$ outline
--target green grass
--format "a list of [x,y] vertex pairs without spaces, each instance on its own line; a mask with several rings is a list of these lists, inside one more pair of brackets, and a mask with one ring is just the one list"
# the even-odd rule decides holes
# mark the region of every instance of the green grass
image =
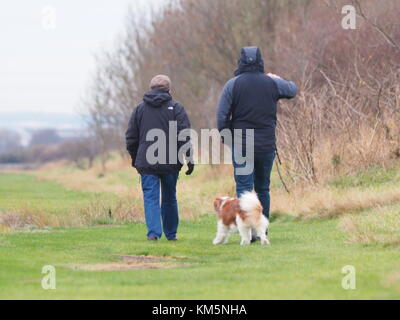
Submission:
[[370,244],[371,243],[380,243],[387,246],[396,246],[400,245],[400,205],[397,203],[386,206],[372,210],[366,210],[361,214],[349,214],[341,218],[340,225],[343,229],[347,231],[347,237],[349,242],[362,243]]
[[0,173],[0,212],[8,212],[8,211],[25,213],[31,211],[37,213],[61,216],[81,208],[84,208],[96,202],[111,203],[116,200],[117,196],[106,193],[94,193],[67,189],[55,182],[37,179],[35,176],[26,174],[8,174]]
[[[240,248],[238,235],[233,235],[229,244],[217,247],[210,244],[215,232],[214,218],[209,217],[197,222],[183,222],[180,227],[180,242],[172,243],[162,240],[157,243],[150,243],[145,240],[145,228],[143,224],[132,224],[117,228],[103,229],[93,228],[59,229],[49,233],[37,234],[22,233],[14,234],[4,234],[0,239],[0,298],[79,299],[91,298],[154,299],[311,299],[364,299],[368,298],[383,299],[395,299],[400,297],[400,293],[396,287],[384,287],[385,278],[399,269],[398,262],[399,250],[380,246],[345,245],[343,233],[338,229],[336,220],[320,222],[275,222],[271,229],[272,247],[263,247],[258,244]],[[112,254],[141,255],[153,255],[183,257],[183,261],[193,265],[169,269],[96,272],[71,270],[67,266],[71,264],[100,263],[115,261]],[[40,283],[42,277],[41,270],[43,265],[55,265],[57,273],[57,289],[48,291],[42,289]],[[341,288],[341,268],[346,265],[354,265],[357,271],[357,289],[348,291]]]
[[[318,221],[300,221],[281,215],[276,215],[270,230],[271,247],[262,247],[257,243],[247,247],[239,247],[239,235],[233,235],[227,245],[213,246],[211,242],[216,232],[215,215],[207,215],[196,221],[181,221],[178,242],[167,242],[164,238],[156,243],[149,243],[145,238],[146,229],[143,223],[122,223],[120,228],[98,228],[94,227],[58,228],[46,233],[16,232],[0,233],[0,299],[149,299],[378,299],[400,299],[400,285],[396,275],[400,272],[399,260],[400,250],[398,246],[387,246],[377,243],[365,245],[347,243],[348,235],[340,226],[337,219]],[[67,190],[53,182],[39,181],[28,175],[0,174],[0,212],[26,201],[57,214],[65,212],[93,198],[92,193]],[[178,257],[178,261],[189,265],[165,269],[130,270],[126,271],[81,271],[70,269],[71,265],[117,262],[115,255],[149,255]],[[41,288],[42,268],[45,264],[56,266],[57,289],[47,291]],[[344,290],[341,286],[342,277],[341,268],[352,264],[356,269],[357,290]]]
[[118,207],[121,200],[114,194],[104,192],[98,193],[68,189],[61,185],[53,181],[41,180],[30,174],[6,174],[0,173],[0,214],[5,213],[21,214],[45,217],[51,217],[60,218],[57,223],[68,223],[69,216],[86,213],[87,216],[91,215],[90,220],[98,223],[108,218],[110,209],[114,210]]
[[329,184],[338,188],[342,188],[361,187],[365,188],[372,187],[381,186],[388,183],[393,183],[394,181],[398,181],[400,177],[398,169],[394,168],[386,170],[382,170],[382,168],[371,168],[358,173],[359,174],[347,175],[331,180]]

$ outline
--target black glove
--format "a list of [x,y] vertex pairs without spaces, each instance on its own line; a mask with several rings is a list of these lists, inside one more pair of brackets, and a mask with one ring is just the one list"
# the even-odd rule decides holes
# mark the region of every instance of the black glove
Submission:
[[191,162],[190,162],[187,164],[188,168],[188,169],[185,174],[187,175],[191,175],[194,170],[194,164]]

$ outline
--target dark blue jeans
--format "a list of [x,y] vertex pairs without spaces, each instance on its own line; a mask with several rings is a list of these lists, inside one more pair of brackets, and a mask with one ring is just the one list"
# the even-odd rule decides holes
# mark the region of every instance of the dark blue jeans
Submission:
[[[178,206],[176,196],[176,186],[178,178],[178,174],[169,174],[153,175],[143,174],[141,177],[141,181],[144,198],[144,204],[145,218],[148,232],[146,236],[161,238],[163,230],[167,239],[174,239],[176,236],[179,221],[178,214]],[[160,186],[161,188],[161,206],[160,203]]]
[[236,169],[244,166],[244,164],[240,165],[233,161],[235,171],[236,193],[238,198],[243,192],[255,190],[263,207],[263,214],[269,219],[270,203],[270,177],[272,169],[275,156],[275,152],[257,153],[256,151],[254,154],[254,169],[250,174],[242,175],[237,174]]

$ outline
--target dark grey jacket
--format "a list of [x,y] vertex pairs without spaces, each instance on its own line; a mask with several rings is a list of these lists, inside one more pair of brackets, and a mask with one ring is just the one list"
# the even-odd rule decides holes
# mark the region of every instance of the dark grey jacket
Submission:
[[[254,150],[257,152],[271,152],[276,150],[276,141],[275,134],[277,115],[277,102],[283,98],[290,99],[296,96],[297,92],[297,87],[294,82],[278,78],[271,78],[264,73],[264,63],[261,56],[260,50],[256,47],[246,47],[242,49],[241,56],[238,62],[238,68],[235,72],[236,77],[229,80],[226,84],[220,98],[217,113],[217,125],[219,130],[228,129],[254,129]],[[245,142],[245,134],[241,137]]]
[[[190,128],[190,121],[182,105],[172,99],[171,95],[167,92],[159,89],[155,89],[145,93],[143,102],[136,107],[133,112],[126,133],[126,141],[127,149],[131,156],[133,165],[140,174],[159,174],[178,173],[182,166],[184,159],[175,159],[171,160],[169,157],[169,143],[174,141],[169,141],[170,134],[169,129],[169,125],[170,121],[176,121],[177,125],[176,139],[177,147],[177,153],[181,146],[189,141],[189,137],[186,141],[178,141],[178,135],[182,130]],[[146,156],[147,150],[155,141],[146,141],[146,134],[153,129],[160,129],[165,133],[166,139],[165,152],[166,150],[166,159],[165,163],[150,164]],[[173,138],[175,139],[175,133]]]

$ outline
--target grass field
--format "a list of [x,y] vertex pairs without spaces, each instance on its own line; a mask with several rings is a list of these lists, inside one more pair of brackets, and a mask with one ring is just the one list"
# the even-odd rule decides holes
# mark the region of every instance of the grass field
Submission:
[[89,205],[91,200],[95,198],[95,195],[87,192],[72,190],[67,190],[61,186],[53,182],[43,181],[39,182],[34,176],[23,174],[0,174],[0,208],[4,210],[14,210],[21,211],[21,209],[28,211],[34,210],[37,211],[45,211],[50,214],[60,215],[67,214],[73,208]]
[[[101,201],[103,210],[95,219],[71,227],[62,223],[55,224],[52,229],[46,229],[41,226],[32,230],[13,230],[5,227],[0,234],[0,299],[7,299],[67,299],[236,299],[400,299],[400,287],[399,204],[392,202],[327,219],[304,219],[291,215],[274,213],[270,233],[271,247],[262,247],[257,243],[247,247],[239,247],[239,235],[233,235],[227,245],[217,247],[210,244],[215,234],[215,219],[210,207],[207,212],[193,220],[185,219],[181,222],[178,242],[168,242],[164,239],[154,244],[145,240],[145,225],[140,222],[128,222],[107,216],[107,208],[115,203],[116,196],[113,192],[102,191],[96,194],[88,191],[74,190],[57,182],[39,179],[36,174],[0,174],[0,217],[9,213],[30,212],[30,208],[35,208],[34,213],[49,217],[75,216],[84,212],[91,203]],[[348,178],[331,182],[344,190],[372,188],[370,192],[392,187],[398,183],[398,174],[378,174],[379,180],[370,179],[371,174],[364,173],[352,180]],[[41,286],[43,265],[53,265],[56,269],[56,290],[44,290]],[[341,285],[344,275],[340,272],[346,264],[356,267],[356,290],[344,290]],[[181,182],[183,189],[189,180],[185,176]],[[120,256],[139,256],[130,261]],[[149,260],[140,261],[136,259],[145,255]],[[44,225],[53,222],[43,217]],[[102,211],[95,206],[91,210]],[[126,181],[126,174],[120,177]]]

